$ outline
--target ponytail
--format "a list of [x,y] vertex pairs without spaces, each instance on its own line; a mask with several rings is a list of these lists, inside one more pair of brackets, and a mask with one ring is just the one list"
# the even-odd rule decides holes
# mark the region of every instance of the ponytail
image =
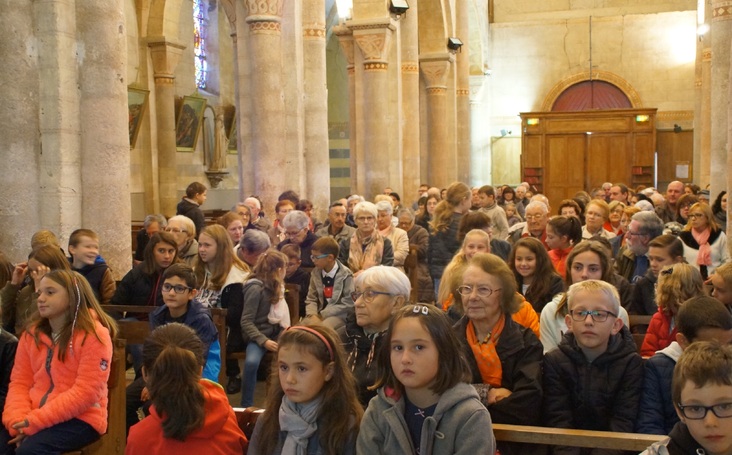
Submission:
[[203,345],[193,329],[181,324],[171,323],[156,329],[145,342],[143,352],[143,367],[147,376],[147,386],[152,402],[162,419],[162,429],[164,437],[181,441],[194,431],[203,426],[205,418],[204,406],[205,402],[203,391],[200,382],[203,363]]

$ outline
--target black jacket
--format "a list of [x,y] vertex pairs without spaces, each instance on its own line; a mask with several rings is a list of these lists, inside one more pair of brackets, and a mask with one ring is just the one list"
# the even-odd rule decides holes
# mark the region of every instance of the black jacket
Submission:
[[431,277],[438,280],[442,277],[445,267],[449,264],[456,252],[460,249],[461,245],[457,237],[459,224],[462,215],[457,213],[453,213],[451,221],[448,227],[445,231],[431,233],[429,241],[428,258]]
[[9,332],[3,330],[0,333],[0,409],[4,408],[9,386],[11,373],[14,363],[18,342],[17,338]]
[[149,275],[143,272],[144,262],[132,268],[123,278],[119,284],[111,301],[112,304],[119,305],[160,306],[164,304],[161,291],[163,281],[160,273]]
[[346,321],[344,332],[340,334],[347,356],[347,362],[356,380],[359,400],[363,407],[366,408],[369,402],[377,394],[376,390],[371,391],[366,388],[373,385],[375,381],[380,354],[383,344],[384,336],[385,332],[381,332],[368,336],[361,327],[356,324],[355,315],[350,315]]
[[[633,432],[638,410],[643,381],[643,365],[632,337],[627,328],[623,327],[619,333],[611,337],[606,351],[590,363],[586,358],[571,332],[565,334],[558,348],[547,353],[544,359],[544,423],[551,427],[620,432]],[[553,448],[553,454],[618,454],[623,452],[618,451],[557,446]]]
[[201,230],[205,227],[205,219],[199,205],[190,202],[184,198],[177,205],[177,210],[176,215],[182,215],[190,218],[193,222],[196,228],[196,233],[195,238],[197,239],[200,234]]
[[648,270],[645,275],[636,282],[633,287],[631,299],[627,309],[629,314],[646,315],[653,315],[658,311],[658,307],[655,301],[655,289],[657,278],[653,274],[651,270]]
[[[313,268],[314,264],[311,259],[312,247],[315,242],[320,238],[312,232],[308,231],[306,236],[302,243],[299,246],[301,253],[301,267],[309,268]],[[277,244],[277,249],[281,251],[283,246],[287,245],[292,243],[289,238]]]

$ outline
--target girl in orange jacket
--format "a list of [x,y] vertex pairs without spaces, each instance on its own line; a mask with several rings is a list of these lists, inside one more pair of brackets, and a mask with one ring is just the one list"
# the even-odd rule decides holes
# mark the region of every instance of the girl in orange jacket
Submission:
[[116,324],[101,308],[86,279],[78,273],[64,270],[55,270],[48,273],[41,279],[37,299],[38,310],[33,316],[25,332],[20,338],[2,419],[12,438],[9,442],[16,445],[16,454],[49,453],[77,450],[94,441],[107,430],[107,382],[110,371],[113,347],[112,340],[116,333]]

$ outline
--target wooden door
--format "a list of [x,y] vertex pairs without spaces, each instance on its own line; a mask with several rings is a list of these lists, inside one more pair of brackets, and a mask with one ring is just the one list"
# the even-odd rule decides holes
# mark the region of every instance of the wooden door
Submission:
[[[693,181],[693,130],[685,130],[677,133],[672,131],[657,131],[657,138],[658,164],[658,188],[665,189],[669,182],[676,180],[686,183]],[[688,175],[687,179],[677,174],[677,166],[680,166],[679,170],[687,169]]]
[[611,133],[587,135],[588,144],[587,167],[587,178],[584,185],[589,190],[600,186],[605,182],[623,182],[630,185],[631,177],[631,159],[629,155],[632,148],[628,134],[623,133],[617,134]]
[[566,135],[547,136],[546,156],[544,161],[547,165],[546,181],[553,182],[544,189],[544,194],[549,198],[554,208],[558,207],[558,202],[585,188],[585,178],[586,134],[572,134]]

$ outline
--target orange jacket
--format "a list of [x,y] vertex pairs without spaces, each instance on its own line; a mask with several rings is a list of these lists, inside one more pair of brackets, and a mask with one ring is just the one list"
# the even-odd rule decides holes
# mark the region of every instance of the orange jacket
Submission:
[[[32,435],[51,426],[77,418],[89,424],[101,434],[106,431],[108,414],[107,410],[108,394],[107,382],[110,372],[113,349],[109,331],[97,320],[95,326],[96,335],[76,330],[73,336],[72,348],[67,350],[65,360],[61,362],[51,338],[40,333],[38,346],[28,331],[23,333],[19,342],[5,406],[2,417],[3,423],[13,437],[19,433],[10,426],[27,418],[29,426],[23,430],[25,434]],[[45,366],[50,358],[50,374]]]
[[[517,312],[512,315],[512,319],[520,325],[532,330],[538,339],[540,339],[540,324],[538,315],[531,304],[527,301],[524,298],[521,306]],[[517,293],[517,295],[521,295]]]

